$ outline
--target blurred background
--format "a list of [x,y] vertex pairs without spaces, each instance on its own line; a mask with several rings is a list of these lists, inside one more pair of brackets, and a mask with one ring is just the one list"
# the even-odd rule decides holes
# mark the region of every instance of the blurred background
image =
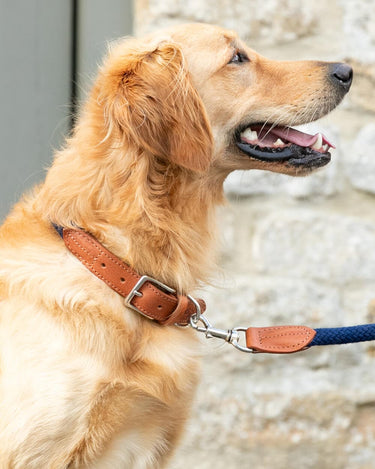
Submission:
[[[275,59],[345,60],[355,68],[355,78],[351,91],[340,108],[307,129],[323,131],[336,146],[331,164],[309,178],[297,179],[259,171],[234,173],[225,184],[230,204],[219,210],[219,228],[222,240],[220,273],[203,295],[208,304],[208,315],[220,328],[241,325],[304,324],[314,327],[351,325],[375,321],[375,143],[375,0],[136,0],[132,2],[124,0],[0,0],[0,34],[1,152],[0,219],[26,189],[42,179],[53,153],[68,132],[77,102],[82,99],[109,40],[127,34],[140,35],[171,24],[195,21],[214,23],[236,30],[256,50]],[[245,355],[213,340],[205,344],[201,386],[183,444],[174,458],[172,469],[223,469],[238,467],[264,469],[375,469],[375,347],[372,343],[314,349],[292,356]]]

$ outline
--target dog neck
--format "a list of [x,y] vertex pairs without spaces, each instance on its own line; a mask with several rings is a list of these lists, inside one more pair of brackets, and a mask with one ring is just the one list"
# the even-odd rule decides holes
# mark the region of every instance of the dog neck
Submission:
[[202,282],[207,281],[210,270],[214,262],[213,246],[215,238],[215,207],[223,201],[222,184],[201,175],[160,160],[145,152],[132,150],[122,143],[106,140],[93,126],[82,121],[65,149],[58,153],[39,194],[37,204],[42,214],[52,222],[65,227],[80,227],[93,235],[111,251],[129,264],[141,274],[149,274],[183,293],[189,293]]

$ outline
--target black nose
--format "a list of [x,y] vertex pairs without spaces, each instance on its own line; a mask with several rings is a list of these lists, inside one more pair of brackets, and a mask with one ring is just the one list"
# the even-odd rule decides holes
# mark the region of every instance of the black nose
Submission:
[[330,69],[332,79],[335,81],[336,85],[338,85],[347,92],[351,85],[353,77],[353,72],[352,67],[344,63],[335,63],[331,65],[331,71]]

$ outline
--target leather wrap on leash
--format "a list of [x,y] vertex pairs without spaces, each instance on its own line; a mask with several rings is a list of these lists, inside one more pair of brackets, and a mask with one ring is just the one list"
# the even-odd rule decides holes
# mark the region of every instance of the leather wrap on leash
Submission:
[[283,354],[288,353],[292,353],[303,350],[311,343],[316,334],[315,330],[305,326],[277,326],[273,327],[262,327],[264,328],[251,327],[246,330],[246,345],[248,348],[258,352]]
[[[92,236],[86,232],[78,229],[63,228],[57,225],[53,225],[70,252],[81,261],[84,266],[116,292],[125,298],[125,304],[138,313],[162,325],[189,325],[197,331],[205,334],[206,338],[218,338],[224,340],[243,352],[254,353],[286,354],[300,351],[315,346],[354,343],[375,340],[375,324],[371,324],[348,327],[314,329],[304,326],[240,327],[229,329],[220,329],[213,327],[206,317],[202,314],[206,308],[205,302],[201,299],[196,299],[188,295],[178,295],[175,290],[153,278],[148,276],[141,276],[127,264],[108,250]],[[240,345],[241,333],[245,334],[246,346]]]

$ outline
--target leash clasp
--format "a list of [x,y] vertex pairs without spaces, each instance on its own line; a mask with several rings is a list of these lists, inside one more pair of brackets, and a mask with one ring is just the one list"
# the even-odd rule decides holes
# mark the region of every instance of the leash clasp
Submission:
[[[214,327],[212,325],[206,316],[202,315],[193,315],[190,319],[190,326],[197,331],[203,333],[207,339],[213,338],[217,338],[223,340],[228,343],[232,345],[237,349],[243,352],[250,353],[257,353],[256,351],[245,346],[240,345],[241,336],[240,332],[246,332],[246,328],[242,327],[238,327],[231,329],[222,329]],[[198,325],[202,322],[202,326]]]

